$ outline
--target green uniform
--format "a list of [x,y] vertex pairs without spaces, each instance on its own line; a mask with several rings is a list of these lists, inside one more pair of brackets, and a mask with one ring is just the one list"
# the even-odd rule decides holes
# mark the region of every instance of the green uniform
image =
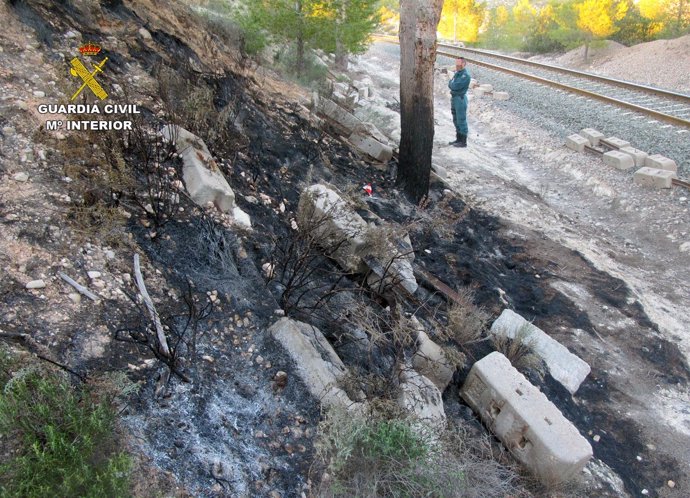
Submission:
[[451,109],[453,117],[453,122],[455,126],[457,134],[468,136],[468,127],[466,114],[467,110],[468,100],[466,94],[469,87],[471,77],[466,68],[460,71],[456,71],[452,79],[449,81],[448,86],[451,91]]

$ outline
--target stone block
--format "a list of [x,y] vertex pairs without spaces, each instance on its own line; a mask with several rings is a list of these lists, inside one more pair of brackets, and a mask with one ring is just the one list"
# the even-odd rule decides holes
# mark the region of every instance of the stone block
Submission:
[[441,392],[434,384],[433,382],[407,365],[406,367],[402,368],[399,374],[400,385],[400,394],[398,400],[398,404],[403,408],[412,414],[425,425],[434,428],[440,428],[445,425],[446,419]]
[[630,146],[630,142],[619,138],[614,136],[603,139],[606,143],[613,147],[617,149]]
[[273,338],[281,345],[293,361],[298,375],[302,380],[310,394],[326,407],[343,407],[353,410],[361,409],[362,405],[359,401],[364,399],[363,393],[357,393],[357,400],[352,400],[338,384],[347,376],[347,369],[319,329],[308,324],[296,321],[289,318],[281,318],[267,330]]
[[367,82],[359,80],[354,80],[352,85],[357,91],[361,99],[365,99],[369,98],[370,94],[370,88]]
[[358,150],[363,153],[368,155],[374,159],[381,162],[386,163],[392,158],[393,154],[392,148],[382,143],[370,136],[362,135],[354,132],[349,138],[350,143]]
[[480,83],[475,79],[471,79],[470,83],[469,88],[474,89],[480,86]]
[[416,371],[423,375],[433,382],[440,392],[443,392],[452,379],[455,370],[452,365],[447,359],[441,347],[429,338],[425,331],[421,328],[421,324],[413,318],[418,326],[417,346],[417,350],[412,359],[412,364]]
[[333,84],[333,89],[334,93],[337,92],[343,95],[347,95],[349,92],[349,85],[345,83],[341,82],[337,82]]
[[231,214],[235,205],[235,195],[224,176],[213,159],[206,145],[200,138],[188,131],[176,125],[165,125],[161,131],[163,137],[174,144],[178,153],[183,161],[183,180],[186,188],[194,202],[200,206],[204,207],[211,202],[220,212]]
[[362,123],[359,119],[336,103],[328,99],[321,96],[318,100],[317,112],[333,121],[349,135]]
[[588,128],[581,130],[580,135],[588,139],[591,146],[597,146],[601,139],[605,138],[604,134],[592,128]]
[[507,100],[511,97],[510,96],[508,92],[499,91],[495,91],[491,94],[495,100],[503,100],[501,101]]
[[574,134],[567,137],[565,143],[566,147],[573,150],[577,152],[584,152],[586,145],[589,145],[589,141],[587,138],[583,137],[578,134]]
[[677,174],[677,166],[674,160],[668,158],[659,154],[655,154],[646,157],[644,165],[646,167],[662,170],[670,171]]
[[439,179],[443,180],[447,180],[448,178],[448,174],[447,170],[443,167],[437,164],[432,164],[432,171]]
[[365,236],[368,230],[368,226],[364,219],[351,208],[336,191],[321,184],[316,184],[304,190],[300,197],[298,208],[298,225],[301,230],[314,230],[321,246],[328,252],[333,251],[331,255],[342,267],[350,271],[358,272],[363,269],[361,258],[365,244]]
[[477,87],[473,89],[473,95],[477,97],[482,97],[486,93],[484,89],[480,87]]
[[634,183],[643,186],[657,188],[671,188],[672,184],[672,179],[676,177],[675,173],[671,171],[658,169],[654,168],[644,167],[639,169],[634,173],[633,178]]
[[635,167],[641,167],[645,166],[645,162],[648,155],[646,152],[640,150],[630,146],[628,147],[623,147],[618,151],[630,155],[633,159]]
[[478,87],[481,88],[485,93],[489,93],[493,92],[493,86],[490,84],[482,84]]
[[[495,322],[491,326],[491,334],[506,336],[513,339],[519,336],[522,341],[530,343],[533,350],[545,363],[552,377],[566,388],[573,395],[590,372],[590,366],[583,360],[572,353],[564,346],[518,314],[506,308]],[[525,333],[518,334],[521,330]]]
[[593,455],[591,446],[572,423],[566,419],[554,404],[510,364],[509,360],[500,353],[494,352],[474,364],[460,393],[463,398],[475,411],[487,426],[501,441],[510,452],[547,486],[556,485],[570,480],[578,475]]
[[634,167],[634,160],[632,156],[623,152],[619,150],[613,150],[603,154],[603,162],[607,165],[615,168],[621,170],[626,170],[630,169]]

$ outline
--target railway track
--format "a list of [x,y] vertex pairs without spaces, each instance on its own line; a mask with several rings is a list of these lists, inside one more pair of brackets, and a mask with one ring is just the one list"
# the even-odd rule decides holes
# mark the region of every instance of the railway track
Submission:
[[598,100],[627,109],[631,112],[639,112],[678,127],[690,128],[690,95],[680,93],[561,67],[517,58],[479,49],[462,48],[439,43],[438,55],[450,57],[462,56],[474,64],[494,70],[499,71]]
[[[461,47],[439,43],[436,55],[454,58],[461,55],[473,64],[521,78],[527,79],[568,92],[573,93],[627,109],[631,113],[638,112],[682,129],[690,129],[690,95],[594,74],[508,56],[485,50]],[[379,36],[378,40],[398,44],[397,37]]]

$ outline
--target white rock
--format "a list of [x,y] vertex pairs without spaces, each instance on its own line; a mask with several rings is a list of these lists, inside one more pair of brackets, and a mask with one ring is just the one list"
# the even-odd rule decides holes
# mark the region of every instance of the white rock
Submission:
[[417,419],[434,428],[442,428],[445,424],[446,420],[441,393],[433,382],[410,367],[406,367],[401,370],[400,375],[400,395],[398,399],[399,405],[414,415]]
[[24,172],[19,172],[13,175],[13,179],[18,182],[27,182],[29,178],[28,174]]
[[547,366],[552,377],[563,385],[573,395],[590,372],[590,366],[580,358],[572,353],[564,346],[552,338],[518,314],[506,308],[492,325],[491,332],[497,335],[504,335],[511,338],[515,338],[517,333],[523,326],[527,328],[528,334],[522,340],[531,342],[535,353],[543,359]]
[[425,376],[434,383],[441,393],[443,392],[452,379],[455,370],[447,359],[441,347],[430,339],[417,320],[413,318],[418,326],[417,350],[412,359],[412,363],[416,371]]
[[90,279],[93,280],[100,278],[101,278],[102,275],[101,272],[97,271],[88,271],[87,274]]
[[46,283],[41,279],[37,279],[39,280],[34,280],[27,283],[26,286],[27,289],[35,289],[46,288]]
[[138,32],[139,32],[140,36],[146,40],[151,40],[152,38],[152,36],[150,32],[146,29],[142,27],[143,28],[140,28]]
[[45,92],[37,90],[33,92],[33,95],[38,98],[44,98],[45,96]]
[[244,226],[248,228],[252,228],[250,216],[245,212],[241,209],[236,206],[232,210],[232,215],[234,220],[239,224]]
[[690,242],[685,242],[681,244],[679,248],[680,252],[686,252],[690,251]]

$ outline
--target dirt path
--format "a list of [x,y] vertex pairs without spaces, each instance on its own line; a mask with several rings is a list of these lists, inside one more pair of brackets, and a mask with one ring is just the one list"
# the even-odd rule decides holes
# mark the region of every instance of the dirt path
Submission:
[[[534,268],[544,290],[561,294],[573,307],[586,315],[591,330],[582,330],[551,317],[527,316],[591,364],[593,372],[573,399],[542,387],[593,444],[595,457],[606,463],[623,479],[626,492],[636,496],[682,496],[690,485],[690,403],[688,359],[690,355],[690,295],[688,191],[648,191],[633,185],[628,174],[607,169],[599,158],[573,153],[563,147],[563,138],[551,136],[535,123],[528,123],[492,105],[491,99],[470,99],[470,146],[463,150],[444,145],[454,137],[445,74],[437,78],[434,162],[448,170],[448,184],[468,202],[505,221],[501,234],[533,249],[529,253],[542,260],[546,268]],[[377,45],[362,58],[358,67],[382,84],[377,94],[381,100],[397,101],[397,62],[390,50]],[[507,295],[509,304],[518,297]]]

